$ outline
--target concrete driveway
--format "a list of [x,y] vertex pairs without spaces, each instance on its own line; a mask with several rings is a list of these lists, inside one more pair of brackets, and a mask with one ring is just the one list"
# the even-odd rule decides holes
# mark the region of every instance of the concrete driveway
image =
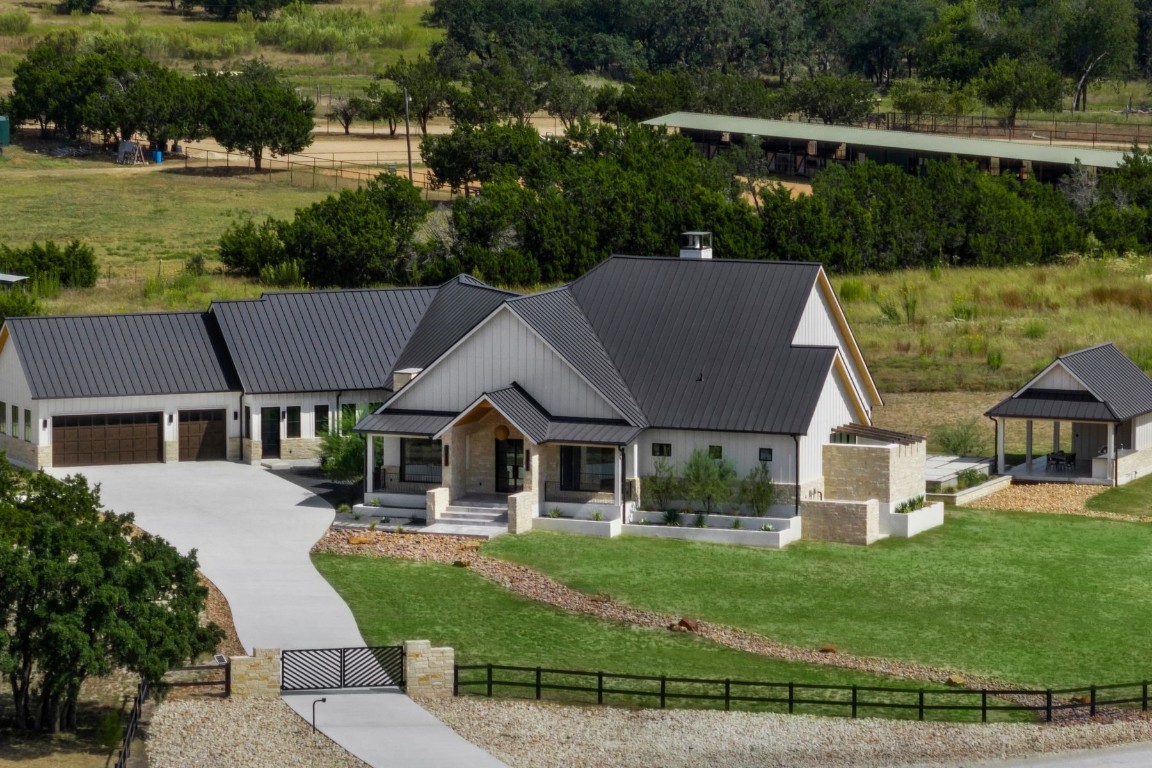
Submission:
[[[54,475],[80,474],[100,485],[103,506],[119,513],[134,512],[138,526],[169,541],[182,552],[197,549],[201,570],[227,596],[240,640],[250,653],[254,647],[288,649],[363,646],[363,639],[346,604],[313,567],[308,552],[334,518],[334,509],[310,491],[262,469],[230,462],[168,463],[49,470]],[[317,728],[367,764],[381,768],[504,768],[508,766],[458,735],[396,689],[309,693],[285,695],[285,701],[305,719],[310,719],[312,700],[326,695],[328,700],[317,713]]]
[[202,570],[228,598],[239,637],[250,654],[254,647],[317,648],[365,645],[352,614],[335,590],[313,569],[308,552],[334,518],[332,507],[311,493],[264,470],[229,462],[184,463],[106,466],[52,470],[52,475],[81,474],[100,486],[104,506],[118,513],[133,512],[139,527],[165,538],[184,553],[196,548]]

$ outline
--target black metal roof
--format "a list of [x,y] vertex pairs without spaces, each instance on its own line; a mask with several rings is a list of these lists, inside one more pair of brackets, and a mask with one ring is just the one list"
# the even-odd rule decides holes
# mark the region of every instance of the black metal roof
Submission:
[[392,434],[425,436],[429,437],[437,433],[457,416],[458,414],[427,411],[406,411],[397,409],[369,415],[364,418],[355,426],[353,431],[363,433]]
[[630,424],[642,426],[648,423],[644,414],[625,384],[603,345],[567,286],[560,288],[507,301],[508,306],[597,389],[622,415]]
[[484,393],[482,398],[487,400],[500,411],[526,436],[538,445],[547,439],[550,420],[549,414],[514,381],[510,386]]
[[1026,386],[985,413],[988,417],[998,417],[1121,422],[1152,411],[1152,381],[1142,370],[1110,342],[1063,355],[1054,362],[1062,365],[1086,387],[1088,391],[1044,389]]
[[461,275],[440,287],[420,322],[394,364],[395,369],[427,367],[472,329],[506,299],[519,294],[493,288],[469,276]]
[[34,399],[152,395],[236,391],[239,385],[215,323],[202,311],[134,314],[9,318],[7,325]]
[[799,434],[806,432],[836,354],[835,348],[792,347],[794,335],[820,270],[819,264],[801,263],[613,256],[571,284],[569,289],[652,427]]
[[369,389],[391,389],[391,377],[396,361],[435,296],[436,288],[408,288],[400,289],[320,291],[265,294],[261,299],[217,302],[210,309],[218,321],[246,393],[306,392]]

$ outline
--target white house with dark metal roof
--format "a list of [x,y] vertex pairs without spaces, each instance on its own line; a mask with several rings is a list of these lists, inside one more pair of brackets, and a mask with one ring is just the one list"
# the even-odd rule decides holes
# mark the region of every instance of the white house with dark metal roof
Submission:
[[323,431],[334,428],[341,413],[370,413],[354,428],[368,436],[366,491],[369,500],[435,521],[472,499],[507,509],[518,531],[547,509],[629,524],[644,501],[643,481],[664,461],[677,466],[698,450],[731,461],[740,475],[764,466],[776,485],[774,513],[781,520],[803,513],[810,536],[867,543],[890,532],[889,516],[924,493],[924,439],[873,429],[870,415],[881,399],[825,272],[819,264],[712,259],[705,233],[696,233],[680,258],[614,256],[569,285],[527,296],[499,290],[464,275],[436,288],[271,293],[255,300],[214,302],[207,312],[11,319],[0,332],[0,450],[31,467],[222,458],[250,461],[311,456]]
[[[997,471],[1025,481],[1068,482],[1119,486],[1152,472],[1152,379],[1110,342],[1060,356],[1015,393],[985,413],[996,423]],[[1005,454],[1005,436],[1010,425],[1022,423],[1025,431],[1025,462],[1009,469]],[[1038,421],[1052,424],[1051,452],[1033,444],[1033,424]]]

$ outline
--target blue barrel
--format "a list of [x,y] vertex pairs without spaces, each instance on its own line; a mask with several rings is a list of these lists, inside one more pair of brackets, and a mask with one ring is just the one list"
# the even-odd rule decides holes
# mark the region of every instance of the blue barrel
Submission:
[[10,122],[8,116],[0,116],[0,148],[10,144]]
[[156,164],[161,164],[163,159],[163,154],[161,150],[156,150],[153,154],[153,159]]

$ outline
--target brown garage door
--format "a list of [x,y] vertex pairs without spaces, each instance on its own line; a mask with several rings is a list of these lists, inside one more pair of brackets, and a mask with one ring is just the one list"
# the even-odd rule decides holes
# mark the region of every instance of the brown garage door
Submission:
[[162,427],[162,413],[131,413],[127,414],[104,414],[73,416],[57,416],[53,418],[53,465],[58,467],[159,462],[163,460]]
[[179,461],[219,460],[227,458],[226,410],[189,410],[179,412]]

